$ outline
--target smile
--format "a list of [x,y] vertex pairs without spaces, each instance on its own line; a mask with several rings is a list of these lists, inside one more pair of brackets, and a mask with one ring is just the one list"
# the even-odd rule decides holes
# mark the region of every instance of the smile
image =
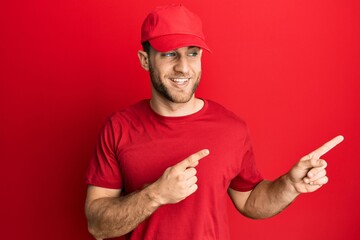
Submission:
[[183,85],[187,83],[190,79],[191,78],[171,78],[170,80],[178,85]]

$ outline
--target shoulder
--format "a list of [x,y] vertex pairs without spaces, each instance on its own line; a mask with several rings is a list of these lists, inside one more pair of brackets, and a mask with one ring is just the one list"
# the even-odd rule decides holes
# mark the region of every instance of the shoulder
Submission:
[[119,110],[110,115],[109,120],[110,122],[129,121],[136,121],[137,119],[145,117],[148,113],[149,109],[149,100],[144,99],[140,101],[125,108]]
[[208,120],[213,123],[212,127],[216,129],[220,129],[221,130],[220,134],[225,134],[227,139],[232,139],[231,142],[239,142],[237,143],[243,142],[244,144],[248,141],[250,133],[248,126],[245,120],[244,120],[232,111],[228,109],[222,105],[216,102],[210,100],[206,100],[207,104]]
[[109,116],[107,118],[103,127],[105,131],[117,132],[121,132],[126,131],[130,128],[136,128],[136,125],[141,124],[149,113],[148,100],[142,100],[138,102],[125,108],[119,110],[113,113]]
[[246,123],[244,119],[239,116],[232,111],[220,104],[214,101],[205,99],[207,100],[203,100],[206,101],[207,107],[208,112],[213,115],[220,120],[230,121],[231,122],[236,123],[242,126],[242,127],[246,127]]

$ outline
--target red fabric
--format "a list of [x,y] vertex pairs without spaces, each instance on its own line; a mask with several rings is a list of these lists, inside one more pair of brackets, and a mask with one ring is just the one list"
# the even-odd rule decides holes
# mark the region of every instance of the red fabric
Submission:
[[210,149],[210,155],[201,160],[197,167],[198,189],[195,193],[179,203],[164,206],[160,208],[147,220],[138,226],[133,232],[129,239],[229,239],[226,204],[227,192],[229,186],[235,190],[242,191],[250,190],[263,179],[256,168],[253,154],[246,125],[242,120],[218,104],[211,101],[204,100],[205,104],[202,110],[192,115],[181,117],[163,117],[152,111],[147,99],[124,110],[115,113],[106,124],[102,133],[94,156],[90,165],[86,180],[88,184],[111,188],[121,188],[124,194],[139,190],[146,184],[150,184],[159,178],[167,167],[174,165],[193,153],[205,148]]

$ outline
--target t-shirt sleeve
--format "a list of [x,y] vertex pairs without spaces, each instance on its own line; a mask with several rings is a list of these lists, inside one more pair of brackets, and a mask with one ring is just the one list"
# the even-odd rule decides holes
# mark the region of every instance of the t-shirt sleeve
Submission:
[[240,160],[241,164],[239,174],[231,181],[230,186],[233,190],[240,191],[248,191],[252,190],[255,186],[263,180],[263,178],[258,170],[256,166],[254,154],[253,150],[248,131],[246,131],[246,135],[243,148],[242,148],[240,156],[243,158]]
[[115,132],[118,136],[120,129],[116,128],[110,118],[106,123],[103,128],[99,136],[97,144],[94,153],[92,157],[87,171],[85,177],[85,181],[87,184],[106,188],[118,189],[122,189],[122,180],[119,162],[116,157],[116,145]]

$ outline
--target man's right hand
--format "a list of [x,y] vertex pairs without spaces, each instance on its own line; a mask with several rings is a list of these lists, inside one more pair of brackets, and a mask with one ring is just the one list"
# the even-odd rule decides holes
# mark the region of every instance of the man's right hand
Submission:
[[173,166],[166,169],[162,176],[155,182],[149,186],[152,190],[152,196],[156,202],[160,205],[168,204],[177,203],[181,201],[196,191],[198,187],[196,183],[197,182],[196,171],[195,167],[199,164],[199,160],[209,155],[209,150],[204,149],[191,155],[185,159]]

